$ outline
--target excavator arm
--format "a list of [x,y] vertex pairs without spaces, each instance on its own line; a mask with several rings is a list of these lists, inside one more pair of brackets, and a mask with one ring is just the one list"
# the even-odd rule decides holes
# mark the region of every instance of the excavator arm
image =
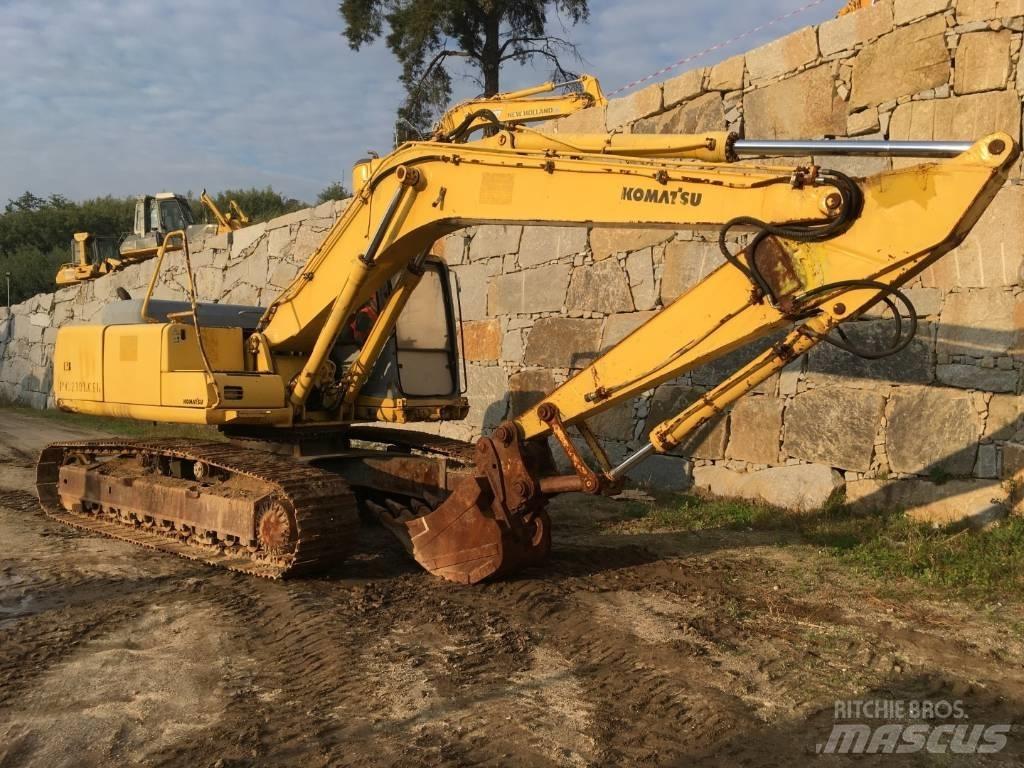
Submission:
[[[258,334],[272,355],[307,349],[306,364],[288,387],[298,422],[344,321],[384,283],[406,270],[407,290],[396,291],[373,331],[385,338],[414,286],[419,262],[436,239],[471,224],[514,223],[596,227],[637,226],[718,231],[726,263],[525,413],[519,414],[477,443],[477,471],[432,512],[388,521],[422,565],[447,578],[471,583],[544,557],[550,542],[545,502],[550,494],[568,491],[598,492],[615,490],[622,475],[651,453],[668,451],[730,403],[876,303],[888,304],[905,325],[888,352],[903,348],[913,333],[913,308],[898,288],[961,241],[1004,181],[1019,149],[1007,134],[994,134],[971,145],[937,146],[933,153],[947,158],[857,181],[826,169],[733,164],[736,153],[761,147],[721,133],[696,136],[548,136],[508,127],[483,140],[450,147],[433,142],[407,144],[373,166],[357,196],[298,278],[267,311]],[[589,417],[757,339],[790,328],[789,334],[689,408],[654,428],[648,446],[613,468],[586,424]],[[559,477],[544,466],[543,453],[549,433],[555,436],[576,472]],[[379,350],[372,344],[346,375],[350,393],[357,393]],[[566,433],[574,425],[597,457],[600,467],[590,468]],[[751,233],[743,251],[731,252],[729,233],[738,227]],[[346,275],[341,291],[326,275]],[[908,146],[906,154],[928,154],[929,149]]]
[[248,224],[250,220],[234,199],[228,201],[228,211],[225,215],[213,200],[204,189],[199,200],[205,206],[217,222],[218,228],[218,234],[222,234],[240,229]]
[[[607,101],[596,78],[589,75],[581,75],[577,80],[559,83],[549,82],[517,91],[498,94],[491,97],[467,100],[448,110],[440,119],[434,129],[434,138],[449,141],[463,141],[474,132],[491,125],[510,125],[544,121],[564,117],[586,108],[607,106]],[[540,96],[561,89],[566,89],[565,93],[554,96]],[[568,90],[576,86],[577,90]]]

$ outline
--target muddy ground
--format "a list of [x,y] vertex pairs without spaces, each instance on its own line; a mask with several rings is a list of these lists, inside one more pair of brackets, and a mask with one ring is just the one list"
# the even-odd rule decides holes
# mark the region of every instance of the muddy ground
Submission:
[[[0,766],[213,765],[359,766],[478,765],[1024,765],[1024,645],[1020,607],[972,606],[851,573],[811,547],[767,533],[613,534],[606,523],[623,514],[621,503],[564,498],[554,507],[554,556],[549,566],[510,580],[466,589],[420,573],[382,529],[364,528],[358,556],[337,572],[312,580],[277,583],[231,574],[63,528],[35,511],[31,465],[40,446],[51,440],[84,435],[52,421],[0,410]],[[881,755],[860,759],[814,754],[831,732],[835,699],[960,700],[970,724],[1015,723],[1005,750],[995,755]]]

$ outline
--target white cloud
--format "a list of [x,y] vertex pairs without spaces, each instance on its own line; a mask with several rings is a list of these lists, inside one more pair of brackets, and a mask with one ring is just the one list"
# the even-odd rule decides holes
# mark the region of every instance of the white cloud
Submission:
[[[269,184],[290,195],[310,200],[332,180],[348,178],[350,165],[369,149],[385,152],[390,148],[393,113],[402,96],[397,65],[382,43],[354,53],[341,35],[342,23],[332,0],[217,0],[177,0],[173,3],[102,0],[4,0],[0,12],[0,202],[29,188],[40,195],[58,192],[74,198],[105,194],[131,194],[159,189],[193,190]],[[577,68],[597,74],[608,91],[697,50],[792,9],[800,0],[715,0],[623,2],[591,0],[591,22],[567,31],[579,44],[585,60]],[[832,15],[839,3],[835,0],[718,54],[718,59]],[[513,89],[548,77],[543,65],[508,69],[504,85]],[[471,96],[471,84],[459,88]]]

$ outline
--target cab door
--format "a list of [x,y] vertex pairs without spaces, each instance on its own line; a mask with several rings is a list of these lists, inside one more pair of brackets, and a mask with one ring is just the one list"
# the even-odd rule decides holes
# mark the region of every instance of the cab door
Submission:
[[458,354],[455,342],[455,324],[452,298],[446,265],[439,260],[429,259],[424,262],[424,273],[419,284],[413,292],[395,327],[395,351],[397,360],[399,387],[403,395],[411,397],[450,397],[459,394]]

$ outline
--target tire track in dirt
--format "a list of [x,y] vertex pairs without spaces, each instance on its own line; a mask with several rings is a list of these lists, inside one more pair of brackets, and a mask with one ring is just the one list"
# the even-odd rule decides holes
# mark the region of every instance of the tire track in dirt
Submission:
[[604,621],[594,606],[609,594],[619,594],[633,586],[650,590],[651,584],[679,582],[676,564],[643,565],[625,572],[618,567],[624,561],[635,562],[636,552],[628,549],[625,553],[600,553],[600,564],[612,567],[571,584],[564,598],[565,609],[557,612],[540,611],[532,615],[530,594],[545,587],[537,581],[524,590],[517,585],[494,585],[507,599],[509,591],[518,592],[527,608],[526,620],[544,627],[541,641],[577,662],[576,672],[590,700],[598,703],[594,719],[602,725],[598,744],[601,763],[617,764],[649,761],[672,762],[748,719],[747,708],[736,696],[718,689],[693,686],[693,645],[671,635],[667,638],[640,637],[626,616],[605,614]]
[[[363,703],[371,699],[377,684],[360,663],[363,647],[378,641],[378,628],[395,591],[401,591],[402,576],[376,556],[357,556],[352,562],[319,579],[276,582],[255,581],[244,576],[215,572],[204,587],[230,626],[231,647],[258,672],[251,684],[238,692],[225,719],[192,745],[182,745],[162,757],[169,765],[205,760],[214,744],[225,759],[265,761],[269,764],[335,765],[353,724],[366,721]],[[385,570],[390,578],[382,585],[364,577]],[[389,753],[378,744],[377,758]]]
[[[970,701],[972,717],[1010,717],[1020,689],[996,686],[1001,666],[974,645],[941,641],[946,619],[910,634],[819,577],[817,583],[793,580],[802,564],[791,554],[734,537],[632,536],[596,532],[582,509],[575,523],[556,529],[552,561],[512,579],[464,589],[419,572],[384,530],[364,526],[360,551],[346,565],[320,579],[267,583],[110,543],[50,525],[41,516],[21,517],[20,540],[32,542],[32,553],[11,553],[0,567],[10,594],[27,587],[37,602],[0,626],[0,716],[48,670],[159,602],[182,601],[223,638],[218,656],[229,703],[216,721],[148,757],[154,765],[275,765],[330,766],[688,764],[696,761],[731,765],[800,764],[815,736],[831,725],[831,701],[838,697],[962,697]],[[3,496],[0,505],[28,505],[24,495]],[[909,609],[903,621],[911,624],[918,614]]]

